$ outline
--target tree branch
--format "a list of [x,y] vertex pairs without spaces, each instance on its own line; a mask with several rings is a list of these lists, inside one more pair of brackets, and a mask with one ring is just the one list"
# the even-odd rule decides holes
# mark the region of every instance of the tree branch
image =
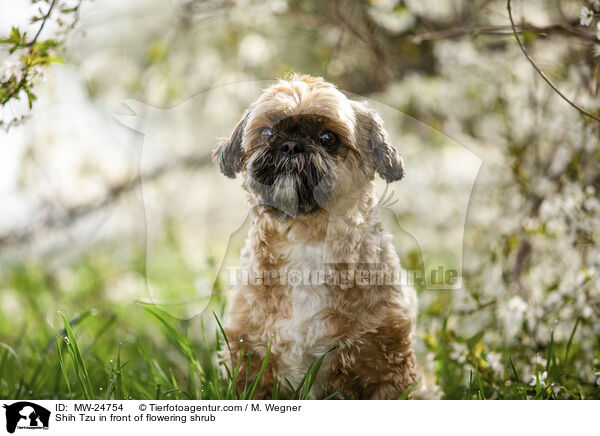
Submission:
[[209,165],[212,161],[212,154],[204,154],[200,155],[191,155],[179,158],[169,163],[162,165],[143,175],[130,179],[111,187],[104,198],[80,205],[72,207],[61,213],[49,217],[33,225],[18,233],[11,233],[0,236],[0,246],[4,246],[17,245],[29,241],[35,234],[41,230],[48,230],[65,227],[80,219],[85,217],[110,205],[129,192],[138,186],[144,181],[154,181],[170,173],[175,170],[190,170]]
[[57,1],[58,0],[52,0],[52,3],[51,3],[47,13],[46,13],[42,19],[42,22],[39,29],[38,30],[32,41],[28,43],[28,47],[33,47],[40,35],[46,23],[49,18],[54,7]]
[[[510,26],[496,25],[488,26],[470,26],[454,27],[426,33],[414,36],[413,41],[417,43],[442,39],[451,39],[466,35],[471,35],[475,36],[482,35],[508,35],[513,34],[514,30]],[[558,34],[577,38],[592,42],[597,41],[595,34],[579,30],[571,25],[563,24],[555,24],[547,26],[538,26],[527,24],[516,26],[518,34],[528,31],[533,31],[542,34]]]
[[514,21],[512,13],[511,0],[507,0],[507,8],[513,33],[518,43],[521,50],[534,69],[546,82],[560,97],[570,105],[581,113],[599,122],[600,122],[600,118],[592,114],[576,103],[571,100],[562,93],[558,88],[537,65],[528,53],[521,40]]

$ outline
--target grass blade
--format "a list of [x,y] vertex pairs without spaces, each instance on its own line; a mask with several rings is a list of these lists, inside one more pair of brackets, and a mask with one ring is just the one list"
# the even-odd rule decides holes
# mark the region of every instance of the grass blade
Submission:
[[308,377],[306,378],[307,382],[304,388],[302,398],[304,399],[308,399],[311,390],[317,378],[319,370],[323,363],[324,359],[329,353],[337,348],[337,346],[332,348],[323,354],[314,364],[309,367],[307,371]]
[[550,371],[551,364],[554,356],[553,352],[554,338],[554,328],[552,328],[551,331],[551,335],[550,342],[548,348],[548,352],[546,360],[546,366],[545,370],[549,375]]
[[339,394],[347,387],[357,380],[358,380],[359,376],[355,376],[331,394],[325,397],[324,400],[329,400],[334,398]]
[[479,388],[479,396],[480,400],[484,400],[486,399],[485,396],[482,381],[477,367],[475,367],[475,373]]
[[75,336],[68,321],[64,315],[59,312],[59,314],[62,318],[66,335],[67,347],[72,360],[76,375],[82,389],[83,396],[87,400],[93,400],[93,390],[90,382],[90,378],[84,359],[82,355]]
[[514,375],[517,383],[520,383],[519,377],[517,371],[510,355],[508,355],[509,361],[510,364]]
[[404,400],[408,399],[409,395],[416,389],[420,381],[420,379],[418,379],[410,385],[398,399],[399,400]]
[[117,367],[115,379],[116,383],[116,394],[117,398],[121,400],[125,398],[124,393],[123,395],[122,378],[121,353],[121,344],[119,344],[117,355]]
[[56,336],[56,340],[57,352],[59,364],[69,392],[70,399],[73,399],[72,389],[71,388],[66,367],[66,363],[65,363],[61,347],[61,341],[58,334]]
[[564,366],[566,367],[568,364],[568,359],[569,353],[572,343],[573,340],[580,321],[580,318],[578,317],[575,323],[574,327],[572,331],[565,350],[565,359]]
[[271,342],[270,342],[264,359],[260,369],[258,373],[254,378],[252,382],[249,390],[243,399],[252,399],[257,388],[260,380],[267,366],[270,357],[271,347]]
[[[158,320],[165,329],[167,333],[178,345],[180,349],[190,364],[190,370],[197,373],[200,377],[202,374],[201,366],[194,348],[189,338],[178,331],[165,317],[166,313],[158,309],[150,308],[145,307],[144,310],[145,310]],[[192,375],[190,375],[191,379]]]

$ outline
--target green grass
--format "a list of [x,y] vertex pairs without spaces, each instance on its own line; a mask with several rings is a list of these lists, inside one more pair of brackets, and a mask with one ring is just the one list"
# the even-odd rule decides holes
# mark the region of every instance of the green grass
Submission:
[[[221,298],[202,315],[188,320],[173,317],[159,308],[128,299],[113,301],[107,291],[109,278],[120,275],[118,262],[96,254],[70,267],[69,290],[58,276],[38,264],[19,265],[3,271],[0,292],[11,292],[19,307],[10,309],[0,308],[0,399],[252,399],[269,357],[268,353],[260,373],[253,379],[244,381],[241,392],[235,388],[243,361],[234,356],[235,367],[220,368],[216,353],[231,351],[220,322],[226,302]],[[579,379],[576,366],[581,364],[577,320],[567,343],[556,343],[552,332],[549,345],[539,351],[540,363],[531,362],[515,348],[488,350],[480,333],[465,339],[449,328],[452,312],[448,311],[440,330],[420,336],[426,349],[434,355],[435,366],[433,374],[441,399],[511,399],[600,398],[600,386]],[[273,387],[272,398],[279,398],[283,390],[289,389],[295,399],[308,399],[325,355],[317,359],[296,386],[284,379]],[[505,371],[500,375],[490,367],[489,356],[490,351],[502,354]],[[468,350],[464,362],[453,358],[452,349],[459,342]],[[533,369],[533,379],[518,372],[525,362]],[[400,399],[406,398],[418,386],[414,385]],[[329,398],[340,397],[336,391]],[[127,271],[131,265],[121,267]]]
[[[270,357],[268,351],[259,373],[252,379],[244,381],[243,390],[236,389],[240,366],[246,362],[238,356],[233,356],[235,367],[223,367],[216,355],[230,347],[221,322],[226,302],[216,297],[216,307],[207,309],[202,315],[189,320],[176,318],[157,307],[131,300],[117,304],[111,303],[105,292],[105,277],[115,273],[106,258],[96,258],[92,263],[84,262],[73,267],[76,280],[70,293],[62,291],[58,278],[37,264],[19,266],[4,276],[7,286],[16,291],[21,304],[20,322],[5,316],[0,317],[0,398],[17,399],[253,399]],[[308,398],[325,355],[322,355],[308,370],[304,378],[295,386],[291,385],[292,397],[296,399]],[[279,383],[273,388],[272,398],[279,398],[283,387]],[[85,312],[77,313],[71,308],[86,306]]]
[[[268,364],[270,353],[269,348],[258,373],[252,380],[246,380],[243,391],[236,390],[238,375],[244,360],[237,356],[235,367],[222,366],[225,372],[220,370],[216,356],[223,348],[223,343],[229,348],[227,338],[216,315],[218,329],[214,332],[216,340],[212,343],[206,340],[206,330],[202,330],[203,344],[195,344],[188,335],[181,332],[174,326],[174,320],[160,309],[144,307],[143,311],[158,323],[170,344],[175,344],[176,351],[184,360],[181,365],[173,367],[173,359],[152,358],[147,354],[136,362],[121,360],[121,343],[117,348],[115,358],[109,360],[107,365],[89,346],[82,352],[70,323],[81,324],[82,320],[88,318],[91,312],[75,318],[70,322],[62,313],[58,314],[64,326],[56,335],[56,361],[50,353],[44,352],[38,356],[38,363],[29,378],[21,364],[21,360],[13,349],[5,344],[0,373],[8,375],[4,384],[9,389],[1,394],[1,398],[62,398],[91,400],[98,399],[217,399],[222,400],[253,399],[260,380]],[[290,385],[292,399],[308,399],[324,358],[332,349],[315,361],[297,386]],[[281,386],[277,384],[273,390],[272,399],[279,399]],[[12,393],[8,381],[11,374],[17,375]],[[136,343],[133,349],[143,347],[143,343]],[[10,366],[10,356],[17,365]],[[339,392],[333,392],[329,398],[335,397]],[[176,374],[183,368],[185,373]],[[88,372],[87,366],[94,369]]]

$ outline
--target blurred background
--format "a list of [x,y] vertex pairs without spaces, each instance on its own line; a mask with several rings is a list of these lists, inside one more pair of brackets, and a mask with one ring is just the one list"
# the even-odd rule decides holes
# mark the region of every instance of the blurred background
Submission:
[[[230,135],[244,109],[274,80],[296,72],[325,77],[354,99],[366,100],[380,113],[394,143],[406,160],[408,178],[387,187],[379,180],[382,216],[394,239],[404,267],[427,275],[438,268],[459,271],[462,287],[443,290],[417,284],[420,304],[417,352],[423,378],[436,398],[600,398],[600,164],[599,129],[600,3],[596,1],[513,1],[514,31],[505,1],[332,0],[230,1],[173,0],[169,1],[0,1],[0,186],[0,398],[68,396],[54,343],[63,326],[58,310],[71,321],[87,360],[94,396],[102,397],[117,376],[113,361],[121,351],[134,377],[119,394],[135,398],[160,397],[177,390],[191,392],[194,377],[177,348],[146,309],[155,310],[194,347],[205,347],[210,358],[215,326],[212,311],[222,315],[229,293],[223,265],[236,265],[248,210],[239,180],[226,179],[211,162],[210,153],[220,138]],[[551,88],[531,65],[515,39],[514,30],[534,63],[566,98]]]

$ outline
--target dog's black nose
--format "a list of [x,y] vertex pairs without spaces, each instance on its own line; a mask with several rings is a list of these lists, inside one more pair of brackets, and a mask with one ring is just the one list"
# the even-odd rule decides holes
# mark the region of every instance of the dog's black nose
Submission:
[[293,155],[302,152],[302,146],[299,142],[293,141],[286,141],[282,143],[281,148],[282,152],[287,155]]

